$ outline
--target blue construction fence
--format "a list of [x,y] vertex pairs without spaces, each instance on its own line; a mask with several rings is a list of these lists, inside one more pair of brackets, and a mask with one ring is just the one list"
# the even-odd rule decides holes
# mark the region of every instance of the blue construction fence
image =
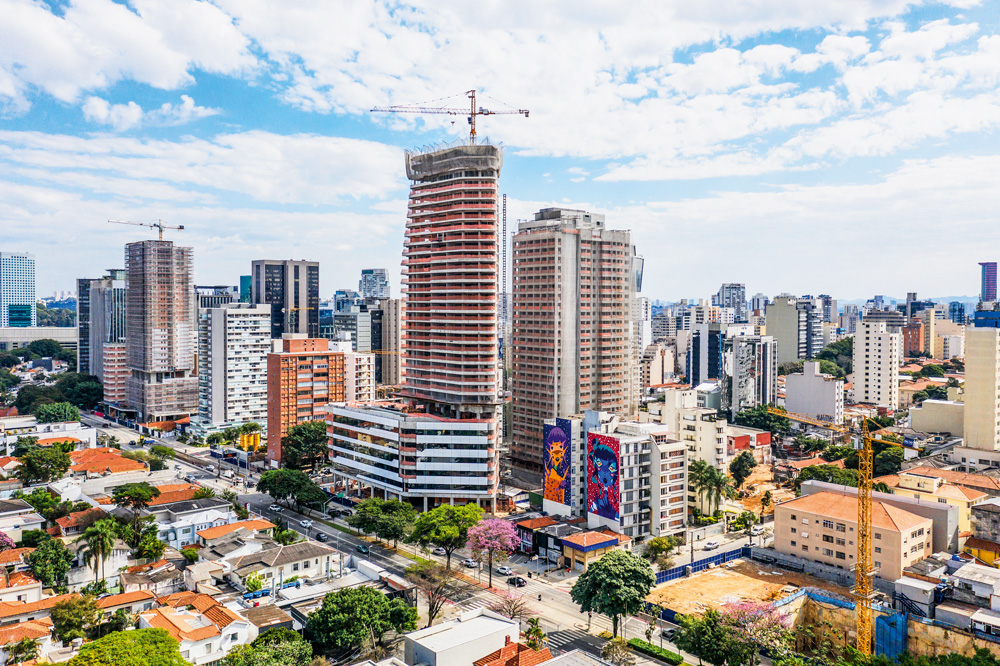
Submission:
[[676,567],[656,573],[656,584],[661,584],[667,581],[674,580],[686,576],[686,570],[690,568],[692,573],[696,573],[704,570],[712,566],[716,566],[724,564],[737,559],[746,558],[750,558],[752,552],[751,548],[744,546],[743,548],[725,552],[699,560],[690,564]]

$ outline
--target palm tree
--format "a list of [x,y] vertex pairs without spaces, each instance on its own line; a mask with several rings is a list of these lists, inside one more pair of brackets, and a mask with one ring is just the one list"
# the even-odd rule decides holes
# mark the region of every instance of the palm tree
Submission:
[[698,459],[691,463],[688,474],[689,481],[689,485],[696,493],[700,501],[704,492],[707,488],[707,482],[712,469],[706,461]]
[[531,650],[539,651],[543,649],[548,637],[541,628],[539,618],[534,617],[528,620],[528,628],[525,634],[526,640],[526,644]]
[[716,510],[720,509],[722,497],[731,498],[735,496],[735,492],[730,478],[718,469],[713,467],[705,480],[705,488],[709,494],[709,498]]
[[[93,562],[94,572],[97,577],[99,566],[103,570],[103,564],[110,557],[117,539],[117,525],[113,519],[104,519],[96,522],[86,529],[78,539],[87,545],[84,554],[85,560],[89,563]],[[105,576],[101,574],[100,579],[104,580]]]
[[11,644],[6,647],[8,654],[7,664],[18,664],[38,658],[38,646],[35,639],[25,638],[15,643]]

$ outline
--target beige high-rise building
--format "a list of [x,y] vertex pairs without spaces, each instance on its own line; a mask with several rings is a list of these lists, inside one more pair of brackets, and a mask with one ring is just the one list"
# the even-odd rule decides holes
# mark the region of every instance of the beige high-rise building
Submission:
[[126,363],[129,373],[126,383],[126,403],[140,422],[168,421],[187,416],[195,412],[198,406],[198,380],[196,374],[195,348],[196,340],[193,291],[193,252],[191,247],[177,247],[170,241],[149,240],[127,244],[125,250],[126,298]]
[[532,220],[521,222],[513,241],[512,328],[512,435],[511,456],[516,467],[536,473],[542,469],[543,421],[593,410],[628,416],[637,411],[639,360],[635,352],[633,310],[642,267],[627,230],[607,230],[603,216],[579,210],[552,208],[538,211]]
[[398,298],[394,299],[384,299],[383,304],[382,333],[382,383],[389,386],[397,385],[401,383],[401,310],[402,300]]
[[966,366],[964,389],[964,447],[988,451],[1000,451],[1000,329],[968,327],[965,334],[965,362]]
[[890,332],[887,323],[883,321],[861,321],[854,337],[853,354],[853,386],[855,402],[896,409],[899,398],[899,379],[898,370],[902,360],[902,334],[897,332]]
[[920,315],[923,324],[924,342],[924,349],[926,353],[930,354],[932,359],[942,359],[942,353],[941,344],[938,339],[937,330],[937,320],[933,307],[922,311]]

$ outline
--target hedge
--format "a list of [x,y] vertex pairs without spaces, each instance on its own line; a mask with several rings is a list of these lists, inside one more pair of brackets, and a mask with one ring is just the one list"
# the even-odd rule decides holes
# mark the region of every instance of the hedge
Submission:
[[663,649],[653,644],[637,638],[633,638],[628,640],[629,645],[639,652],[664,661],[673,666],[678,666],[683,663],[683,657],[680,655],[671,651]]

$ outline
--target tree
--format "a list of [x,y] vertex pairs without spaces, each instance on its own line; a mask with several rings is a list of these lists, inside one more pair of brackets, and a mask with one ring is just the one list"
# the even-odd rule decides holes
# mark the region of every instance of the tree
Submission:
[[[118,529],[114,519],[106,518],[98,521],[85,529],[78,540],[86,544],[83,554],[85,561],[92,564],[97,578],[99,567],[103,573],[103,566],[106,560],[110,557],[117,539]],[[105,575],[100,575],[101,580],[105,579]]]
[[154,535],[146,534],[142,538],[133,552],[133,557],[137,559],[159,559],[164,553],[167,545],[161,541]]
[[[427,626],[430,626],[446,604],[450,603],[452,599],[462,597],[472,587],[454,572],[431,561],[424,561],[407,568],[405,573],[408,580],[412,582],[425,594],[427,603]],[[512,616],[498,610],[498,612],[508,617]]]
[[308,421],[289,428],[288,433],[281,440],[282,464],[292,469],[300,469],[305,466],[314,470],[318,462],[325,462],[328,450],[328,438],[325,421]]
[[415,522],[413,530],[407,539],[407,543],[418,543],[424,546],[433,544],[446,550],[446,568],[450,569],[451,558],[454,551],[465,546],[468,540],[468,531],[481,521],[482,511],[476,504],[468,503],[460,506],[444,504],[420,515]]
[[525,632],[526,644],[531,650],[539,651],[543,649],[547,640],[547,636],[541,627],[539,618],[533,617],[528,620],[528,630]]
[[285,641],[262,643],[255,641],[250,644],[238,645],[231,650],[223,661],[223,666],[295,666],[308,663],[312,657],[313,650],[311,645],[300,638],[298,641]]
[[55,539],[50,539],[39,544],[34,551],[25,556],[25,560],[35,578],[42,582],[44,587],[53,587],[64,580],[73,560],[73,555],[65,546],[61,540]]
[[390,600],[378,590],[369,587],[343,588],[325,597],[321,607],[310,615],[305,630],[305,636],[314,646],[326,651],[333,649],[339,650],[366,645],[381,645],[385,634],[391,630],[398,632],[410,631],[416,628],[417,610],[408,606],[402,599],[397,598]]
[[732,498],[736,495],[729,477],[714,467],[709,467],[704,481],[705,489],[709,496],[710,501],[715,511],[719,510],[723,498]]
[[513,620],[521,621],[529,618],[535,614],[528,605],[523,596],[517,594],[511,593],[502,597],[491,605],[488,609]]
[[198,550],[194,548],[182,548],[180,552],[185,558],[189,563],[194,563],[198,561],[200,557]]
[[138,531],[142,511],[148,508],[151,502],[162,494],[157,488],[145,482],[129,483],[115,487],[112,491],[112,501],[120,508],[130,510],[132,514],[132,524]]
[[688,477],[690,486],[696,493],[700,502],[707,488],[709,476],[711,475],[711,468],[705,460],[697,459],[690,464]]
[[874,456],[873,463],[873,475],[878,476],[896,474],[900,471],[902,463],[904,459],[904,450],[900,447],[893,446]]
[[831,462],[847,458],[855,452],[855,448],[848,446],[842,446],[830,445],[825,448],[821,454],[821,457],[825,460]]
[[38,657],[38,647],[36,639],[26,638],[6,646],[7,656],[7,664],[13,665],[37,659]]
[[251,572],[244,580],[244,586],[247,592],[256,592],[262,589],[264,585],[264,578],[257,572]]
[[55,385],[66,396],[66,401],[81,409],[91,409],[103,399],[103,387],[99,378],[94,375],[71,372],[67,372],[58,376]]
[[810,466],[803,469],[796,478],[794,483],[797,493],[802,483],[812,479],[846,486],[857,487],[857,482],[858,474],[856,469],[842,469],[833,465],[824,464]]
[[77,638],[85,638],[87,630],[99,621],[101,613],[94,598],[89,596],[77,596],[60,601],[53,606],[50,613],[55,635],[60,641],[67,642]]
[[41,358],[57,356],[63,347],[56,340],[50,339],[39,339],[31,342],[26,345],[27,350]]
[[493,566],[495,562],[505,561],[510,554],[514,552],[520,543],[515,527],[511,522],[498,518],[487,518],[468,530],[468,543],[475,557],[485,556],[489,573],[488,587],[492,588]]
[[27,385],[19,390],[14,404],[20,414],[34,414],[37,407],[43,404],[49,404],[62,402],[66,402],[66,397],[61,390],[53,386],[31,385]]
[[652,539],[648,542],[642,555],[649,561],[655,561],[664,556],[668,556],[680,545],[681,541],[679,537],[671,537],[659,536]]
[[39,404],[33,413],[39,423],[56,423],[78,421],[80,420],[79,409],[68,402],[59,402],[50,404]]
[[761,512],[762,516],[766,511],[767,507],[771,505],[773,498],[770,490],[766,490],[761,500]]
[[748,601],[728,606],[720,613],[720,623],[727,628],[734,642],[738,647],[736,654],[746,655],[747,659],[743,664],[756,664],[758,652],[762,649],[774,660],[779,660],[789,653],[791,644],[790,621],[769,603]]
[[752,473],[757,464],[756,460],[751,452],[747,451],[743,451],[732,460],[729,466],[729,471],[737,488],[741,487],[744,482]]
[[216,497],[216,493],[214,489],[206,486],[202,486],[197,489],[193,494],[193,499],[203,499],[212,498]]
[[15,548],[16,545],[12,539],[4,533],[0,532],[0,552],[1,552]]
[[771,432],[772,437],[780,440],[791,432],[791,423],[787,417],[771,414],[767,409],[775,407],[771,405],[761,405],[739,412],[733,419],[735,424],[743,426]]
[[64,475],[71,465],[71,459],[68,454],[52,447],[50,448],[38,448],[27,452],[19,458],[20,465],[16,469],[14,474],[25,486],[37,483],[47,483],[60,478]]
[[647,596],[655,583],[655,576],[649,563],[628,551],[620,550],[611,550],[579,576],[571,591],[571,599],[580,605],[582,612],[599,612],[612,618],[614,636],[618,636],[619,618],[623,615],[631,615],[641,610]]
[[677,616],[679,627],[674,636],[673,641],[682,651],[690,653],[698,657],[700,664],[703,660],[714,666],[724,666],[728,663],[729,653],[731,646],[727,630],[723,627],[719,611],[715,609],[708,609],[701,618],[690,615],[681,615]]
[[116,632],[82,645],[78,654],[68,662],[68,666],[191,666],[181,656],[178,642],[164,629],[155,628]]
[[175,457],[176,453],[173,448],[163,445],[153,445],[150,450],[150,454],[155,457],[162,460],[172,459]]
[[51,536],[45,530],[37,529],[23,531],[21,537],[21,543],[23,547],[35,548],[42,543],[51,539]]
[[622,637],[616,637],[608,641],[602,646],[601,653],[601,658],[615,666],[635,666],[636,660],[627,642]]
[[288,500],[295,497],[313,483],[304,472],[292,469],[277,469],[275,470],[268,470],[262,473],[256,487],[258,491],[269,495],[277,501],[288,504]]

